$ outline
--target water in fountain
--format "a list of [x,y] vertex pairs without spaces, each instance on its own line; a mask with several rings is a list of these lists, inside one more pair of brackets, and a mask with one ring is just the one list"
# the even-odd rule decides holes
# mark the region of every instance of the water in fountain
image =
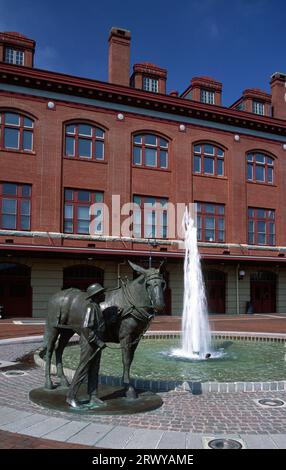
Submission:
[[173,355],[192,359],[205,359],[209,353],[213,358],[213,352],[211,349],[211,337],[208,319],[208,315],[206,298],[204,285],[201,268],[200,257],[197,244],[197,230],[193,219],[190,213],[186,210],[183,221],[185,232],[185,249],[184,272],[184,298],[182,324],[182,348],[173,350]]

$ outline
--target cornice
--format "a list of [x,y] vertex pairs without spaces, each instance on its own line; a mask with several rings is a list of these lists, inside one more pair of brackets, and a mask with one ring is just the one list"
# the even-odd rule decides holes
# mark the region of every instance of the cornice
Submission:
[[35,89],[61,93],[67,96],[67,102],[69,95],[92,98],[101,101],[117,103],[153,110],[204,120],[216,122],[223,124],[235,125],[237,127],[245,128],[262,131],[282,136],[286,136],[286,121],[270,117],[256,115],[247,112],[215,105],[210,105],[179,97],[149,92],[133,88],[90,79],[33,68],[17,66],[0,62],[0,82]]

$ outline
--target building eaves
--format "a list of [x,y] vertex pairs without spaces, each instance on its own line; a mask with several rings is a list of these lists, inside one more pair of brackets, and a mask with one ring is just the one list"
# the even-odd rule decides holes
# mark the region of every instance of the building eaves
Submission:
[[95,80],[54,72],[33,68],[17,66],[10,64],[0,63],[0,83],[6,83],[34,89],[48,90],[66,95],[68,100],[69,95],[93,98],[98,100],[134,106],[140,108],[159,111],[183,116],[192,117],[206,121],[210,121],[228,124],[243,128],[268,132],[277,135],[286,136],[286,121],[270,117],[256,115],[247,112],[221,106],[205,104],[180,97],[173,96],[149,92],[133,88]]

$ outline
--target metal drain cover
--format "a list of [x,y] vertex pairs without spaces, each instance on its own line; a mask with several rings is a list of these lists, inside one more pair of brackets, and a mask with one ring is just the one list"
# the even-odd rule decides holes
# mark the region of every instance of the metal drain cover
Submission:
[[27,373],[23,371],[19,370],[11,370],[9,371],[3,372],[3,375],[7,377],[20,376],[27,375]]
[[242,448],[242,444],[240,442],[233,439],[225,439],[219,438],[221,439],[214,439],[208,442],[208,446],[213,449],[240,449]]
[[258,403],[265,406],[272,407],[277,407],[285,405],[285,402],[281,401],[283,400],[275,399],[261,399],[257,401],[259,402]]

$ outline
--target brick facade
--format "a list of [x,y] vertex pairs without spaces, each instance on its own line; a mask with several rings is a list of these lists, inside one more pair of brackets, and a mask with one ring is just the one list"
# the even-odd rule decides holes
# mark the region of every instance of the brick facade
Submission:
[[[14,150],[3,145],[0,149],[1,182],[31,185],[31,231],[0,230],[0,262],[26,264],[32,267],[33,311],[34,316],[43,316],[49,295],[62,287],[62,273],[65,265],[83,263],[112,267],[113,276],[108,275],[109,283],[116,285],[118,265],[131,256],[140,260],[149,258],[151,249],[154,260],[164,257],[168,260],[172,298],[172,314],[180,314],[182,294],[181,280],[183,252],[176,243],[167,239],[156,240],[151,247],[146,239],[137,240],[96,236],[65,234],[63,225],[64,189],[69,188],[102,192],[106,204],[111,207],[112,195],[120,195],[122,204],[132,201],[134,195],[166,198],[173,203],[205,202],[225,205],[225,239],[223,243],[203,242],[199,244],[205,268],[226,272],[225,311],[232,313],[244,313],[246,301],[251,299],[250,278],[251,272],[270,270],[277,273],[276,294],[276,309],[281,312],[286,308],[283,293],[286,240],[284,225],[286,214],[284,183],[286,176],[286,142],[285,107],[280,90],[285,76],[271,78],[273,117],[269,115],[271,96],[260,91],[244,93],[244,98],[265,100],[267,111],[265,116],[253,114],[249,102],[245,111],[221,106],[221,83],[207,77],[196,77],[181,98],[174,92],[167,96],[165,92],[166,70],[151,64],[135,64],[136,84],[129,87],[130,65],[129,60],[130,32],[113,28],[110,35],[109,66],[109,84],[32,68],[32,61],[28,67],[5,63],[3,55],[0,61],[0,112],[22,114],[34,121],[33,151]],[[104,130],[105,153],[103,161],[69,158],[64,155],[65,127],[67,123],[87,123]],[[132,164],[132,139],[135,134],[154,134],[168,141],[169,164],[167,169],[136,166]],[[275,246],[248,244],[248,207],[271,209],[275,211]],[[193,163],[194,146],[203,143],[214,145],[224,150],[224,176],[195,174]],[[271,157],[274,163],[274,184],[248,181],[246,155],[250,152],[259,152]],[[149,72],[152,79],[157,69],[160,85],[158,94],[142,90],[139,74]],[[215,90],[215,101],[213,105],[200,102],[199,88]],[[28,47],[30,53],[33,41],[23,38],[22,48]],[[238,281],[236,275],[241,268],[246,272],[245,279]],[[7,37],[2,33],[0,40],[4,38],[4,48]],[[46,270],[51,263],[56,268]]]

